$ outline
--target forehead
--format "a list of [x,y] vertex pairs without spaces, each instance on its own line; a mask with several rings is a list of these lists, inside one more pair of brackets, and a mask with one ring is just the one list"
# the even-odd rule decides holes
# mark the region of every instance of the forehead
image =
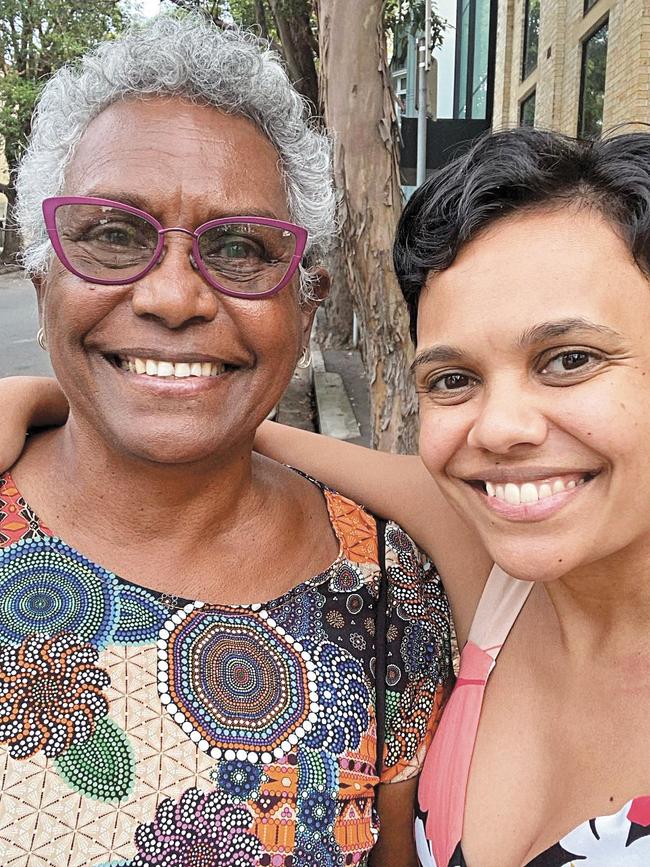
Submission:
[[553,211],[532,212],[498,221],[464,247],[452,266],[442,273],[430,275],[421,296],[418,314],[418,346],[441,342],[457,344],[464,339],[480,338],[489,342],[515,339],[524,331],[541,322],[582,317],[631,334],[641,328],[646,334],[650,323],[650,288],[647,280],[635,263],[624,242],[603,217],[592,209],[570,207]]
[[193,103],[183,99],[155,97],[143,100],[129,100],[113,104],[93,119],[82,136],[66,173],[65,193],[75,195],[109,194],[113,190],[131,193],[157,207],[164,208],[165,202],[204,205],[227,212],[240,209],[273,213],[284,218],[288,217],[286,197],[277,152],[268,139],[252,121],[239,115],[230,115],[211,106]]

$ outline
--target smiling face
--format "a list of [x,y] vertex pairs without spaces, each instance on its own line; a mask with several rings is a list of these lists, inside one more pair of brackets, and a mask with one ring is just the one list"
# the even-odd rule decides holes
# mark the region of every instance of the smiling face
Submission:
[[[273,297],[245,299],[225,296],[209,285],[191,263],[192,240],[188,234],[172,233],[165,236],[165,252],[159,264],[143,278],[127,286],[94,285],[72,274],[55,258],[45,279],[37,288],[53,366],[70,403],[74,419],[122,453],[158,462],[184,463],[235,450],[249,451],[256,428],[277,402],[288,383],[315,311],[300,309],[296,279]],[[183,227],[192,231],[205,222],[227,216],[263,216],[286,221],[290,219],[277,154],[265,135],[249,120],[180,99],[152,99],[114,104],[95,118],[84,133],[66,174],[65,195],[102,197],[138,207],[154,216],[165,227]]]
[[611,226],[595,210],[566,208],[522,214],[496,222],[464,248],[450,269],[430,276],[420,300],[415,371],[420,400],[422,458],[447,497],[477,528],[492,557],[509,573],[524,579],[548,580],[613,557],[619,566],[650,556],[650,339],[650,285]]

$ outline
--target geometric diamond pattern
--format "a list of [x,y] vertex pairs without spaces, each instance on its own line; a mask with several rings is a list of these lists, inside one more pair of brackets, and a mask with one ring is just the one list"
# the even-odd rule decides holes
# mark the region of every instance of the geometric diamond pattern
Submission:
[[[111,686],[106,689],[111,718],[126,731],[134,751],[136,764],[136,786],[131,796],[117,805],[85,798],[68,787],[42,752],[25,761],[11,760],[5,747],[0,747],[0,858],[1,867],[78,867],[134,857],[133,832],[138,824],[151,821],[163,797],[178,797],[191,786],[207,791],[215,788],[209,774],[215,765],[214,760],[196,748],[160,704],[156,678],[157,646],[112,646],[101,652],[98,664],[110,674]],[[15,824],[20,822],[21,832],[18,837],[15,832]]]

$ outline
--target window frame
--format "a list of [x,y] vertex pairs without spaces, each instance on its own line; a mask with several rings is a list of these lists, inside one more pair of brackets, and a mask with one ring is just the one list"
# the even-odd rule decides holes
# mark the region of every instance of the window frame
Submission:
[[539,61],[539,29],[541,22],[541,1],[540,4],[540,17],[538,22],[537,41],[537,53],[534,65],[527,72],[527,57],[530,44],[530,8],[531,0],[524,0],[524,10],[522,42],[522,51],[520,75],[522,83],[537,69]]
[[[578,138],[584,139],[588,138],[583,131],[586,76],[586,61],[587,47],[592,38],[604,28],[607,27],[607,43],[605,69],[605,85],[606,87],[606,79],[607,57],[609,46],[609,12],[580,39],[581,56],[580,61],[580,77],[577,128],[577,134]],[[603,102],[604,102],[605,86],[603,90]]]
[[533,122],[530,127],[534,128],[535,123],[536,103],[536,87],[535,87],[525,95],[519,102],[519,126],[529,126],[529,125],[523,123],[523,115],[525,106],[529,103],[532,98],[533,102]]

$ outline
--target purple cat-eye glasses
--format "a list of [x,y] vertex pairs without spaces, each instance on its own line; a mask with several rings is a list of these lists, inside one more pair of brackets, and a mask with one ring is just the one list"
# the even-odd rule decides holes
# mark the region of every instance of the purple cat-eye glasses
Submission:
[[208,221],[194,231],[181,227],[164,228],[153,216],[132,206],[102,198],[69,196],[44,199],[43,211],[47,232],[57,256],[66,269],[88,282],[103,285],[126,285],[141,279],[157,265],[164,254],[165,234],[179,231],[192,237],[191,262],[210,285],[224,294],[239,298],[267,298],[277,293],[292,280],[303,256],[308,236],[304,228],[280,220],[254,216],[234,216]]

